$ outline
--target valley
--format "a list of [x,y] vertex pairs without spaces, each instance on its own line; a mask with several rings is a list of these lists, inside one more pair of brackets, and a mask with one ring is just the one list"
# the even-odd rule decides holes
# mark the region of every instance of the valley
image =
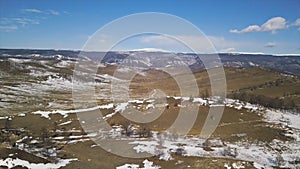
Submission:
[[[114,64],[110,59],[98,64],[97,73],[92,75],[93,81],[75,81],[73,75],[78,59],[72,51],[59,51],[52,55],[54,51],[48,51],[49,55],[37,54],[33,56],[32,51],[12,51],[1,50],[0,71],[0,167],[5,168],[50,168],[149,168],[289,168],[295,168],[300,167],[300,136],[300,113],[300,79],[296,68],[292,74],[289,69],[279,67],[276,71],[273,66],[249,66],[249,60],[239,66],[233,65],[229,56],[224,57],[224,71],[226,76],[227,94],[226,98],[220,98],[211,95],[211,85],[207,71],[203,70],[200,63],[195,64],[188,59],[185,63],[190,63],[198,88],[199,92],[182,95],[174,77],[159,69],[161,65],[151,62],[152,66],[145,69],[144,65],[137,67],[119,66],[115,57]],[[131,81],[129,87],[129,99],[114,101],[112,83],[123,84],[126,80],[115,76],[116,69],[126,73],[132,71],[137,72]],[[180,115],[187,116],[191,110],[197,110],[195,119],[187,135],[181,135],[179,131],[170,132],[172,125]],[[218,116],[211,116],[209,110],[213,107],[223,105],[224,111],[216,128],[209,138],[204,137],[202,131],[208,118],[214,120]],[[100,146],[103,139],[106,143],[112,140],[122,141],[124,146],[115,148],[144,158],[126,158],[111,153]],[[87,114],[98,118],[99,123],[105,122],[112,127],[101,130],[86,131],[84,127],[87,122],[92,127],[98,126],[91,121],[83,120],[81,114]],[[136,122],[125,117],[135,110],[139,111],[144,117],[154,118],[150,122],[144,123]],[[74,90],[78,91],[82,103],[74,107]],[[90,102],[88,93],[92,87],[95,91],[93,97],[95,102]],[[172,54],[162,53],[149,53],[149,56],[166,55],[169,59]],[[160,110],[161,114],[155,118],[151,114],[155,114],[155,110]],[[192,81],[185,81],[183,85],[192,86]],[[266,60],[258,63],[267,63],[270,56],[265,56]],[[178,78],[186,76],[185,74],[177,73]],[[147,55],[145,53],[137,52],[137,55]],[[18,52],[22,52],[22,56],[18,56]],[[175,64],[174,69],[181,66]],[[122,53],[117,56],[124,57]]]

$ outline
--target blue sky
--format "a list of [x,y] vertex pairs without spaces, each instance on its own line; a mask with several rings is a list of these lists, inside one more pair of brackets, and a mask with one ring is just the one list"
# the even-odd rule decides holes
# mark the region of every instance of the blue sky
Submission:
[[[80,0],[76,1],[70,0],[45,0],[41,1],[31,0],[24,1],[14,0],[0,0],[0,48],[30,48],[63,49],[81,49],[90,36],[101,27],[110,22],[120,17],[135,13],[146,12],[160,12],[175,15],[187,20],[195,25],[207,35],[214,45],[218,52],[251,52],[274,53],[300,53],[300,1],[296,0],[269,0],[261,1],[257,0],[247,1],[241,1],[237,0],[233,1],[175,1],[170,0],[160,1],[156,0],[150,1],[135,0],[129,1],[92,1]],[[160,48],[159,43],[160,38],[149,38],[153,41],[145,41],[145,37],[139,37],[128,41],[127,44],[119,48],[121,50],[152,47],[155,48]],[[170,45],[160,47],[169,50],[174,50]]]

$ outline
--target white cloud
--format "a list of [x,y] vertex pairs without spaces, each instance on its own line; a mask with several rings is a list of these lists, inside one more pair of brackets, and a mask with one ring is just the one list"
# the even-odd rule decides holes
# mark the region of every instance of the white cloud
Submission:
[[298,27],[297,31],[300,31],[300,18],[297,18],[299,19],[295,19],[297,20],[288,26],[292,27],[295,26],[293,27]]
[[[28,25],[35,25],[40,24],[40,20],[42,19],[46,19],[47,18],[46,15],[60,15],[60,13],[58,11],[52,10],[43,11],[38,9],[30,8],[26,9],[22,9],[21,11],[23,14],[24,16],[24,13],[29,13],[39,15],[39,16],[34,19],[29,18],[25,17],[20,17],[4,18],[0,18],[0,31],[4,31],[8,32],[9,31],[13,31],[18,29],[21,27],[25,27]],[[40,19],[35,19],[38,18]]]
[[16,23],[22,26],[23,27],[27,26],[25,25],[34,24],[39,24],[39,21],[37,20],[25,18],[11,18],[11,21]]
[[256,25],[250,25],[252,26],[248,26],[248,27],[241,30],[240,31],[236,29],[230,30],[231,33],[245,33],[259,31],[261,30],[260,26]]
[[276,46],[278,45],[274,42],[269,42],[265,44],[264,47],[268,47],[271,48]]
[[39,21],[34,19],[24,18],[0,18],[0,29],[1,31],[5,31],[7,32],[16,30],[21,27],[26,27],[28,25],[39,24]]
[[221,48],[220,53],[230,53],[236,51],[236,49],[234,48],[228,48],[224,49],[222,49]]
[[14,25],[10,26],[1,26],[0,24],[0,29],[1,31],[5,31],[8,32],[13,31],[18,29],[18,27]]
[[284,18],[280,17],[275,17],[269,20],[261,26],[262,31],[272,31],[270,32],[275,33],[277,30],[284,29],[287,27],[286,22],[286,20]]
[[70,15],[70,13],[66,11],[63,11],[64,14]]
[[292,26],[300,26],[300,18],[298,18],[295,22],[290,25]]
[[48,13],[48,14],[55,15],[59,15],[61,14],[57,11],[53,10],[49,10]]
[[281,17],[275,17],[270,19],[260,26],[258,25],[251,25],[241,30],[237,30],[237,29],[230,30],[231,33],[241,33],[258,32],[269,32],[276,33],[277,30],[279,30],[287,28],[287,26],[285,18]]
[[25,26],[29,24],[39,24],[39,21],[34,19],[24,18],[0,18],[0,25],[4,26],[4,25],[8,26],[6,25],[19,25],[24,27]]
[[43,11],[36,9],[23,9],[24,12],[31,13],[43,13]]
[[60,15],[60,13],[58,11],[52,10],[43,11],[38,9],[30,8],[28,9],[23,9],[22,11],[26,13],[34,13],[39,14],[54,15]]

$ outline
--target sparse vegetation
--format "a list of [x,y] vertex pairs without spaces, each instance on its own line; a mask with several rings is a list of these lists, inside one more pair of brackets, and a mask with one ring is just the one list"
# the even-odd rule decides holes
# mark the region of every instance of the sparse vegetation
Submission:
[[[10,97],[0,99],[3,104],[0,111],[1,116],[11,115],[6,118],[0,119],[0,139],[1,147],[0,158],[8,158],[10,153],[17,152],[24,155],[29,161],[44,162],[55,162],[60,158],[79,158],[64,168],[96,168],[100,166],[104,168],[114,168],[125,163],[136,163],[141,165],[143,160],[123,158],[109,153],[98,147],[88,138],[89,134],[82,129],[75,114],[70,114],[66,117],[59,114],[50,114],[49,119],[30,113],[41,110],[73,109],[72,104],[72,89],[63,85],[32,93],[35,92],[34,87],[48,87],[52,85],[48,84],[44,86],[44,82],[50,79],[56,80],[60,78],[68,82],[71,78],[74,65],[70,64],[62,68],[56,65],[61,61],[53,61],[36,63],[28,61],[28,63],[19,63],[10,68],[0,67],[1,71],[6,73],[0,79],[1,90],[0,94]],[[163,102],[165,98],[156,98],[152,105],[144,100],[142,103],[133,102],[128,105],[139,110],[143,113],[152,110],[154,106],[165,108],[159,118],[149,123],[139,123],[131,121],[122,116],[121,111],[115,113],[116,103],[110,108],[101,110],[102,116],[112,115],[105,120],[118,132],[123,136],[127,136],[131,139],[142,140],[152,139],[156,132],[162,134],[158,141],[157,152],[150,160],[163,168],[208,168],[223,168],[225,163],[230,166],[234,163],[243,165],[247,168],[252,168],[253,164],[247,161],[235,160],[241,155],[236,147],[230,145],[242,142],[261,146],[266,149],[270,148],[273,140],[279,140],[283,142],[291,142],[294,138],[289,135],[294,134],[292,129],[288,126],[266,122],[261,112],[243,108],[226,107],[219,124],[209,140],[193,148],[199,148],[204,152],[213,153],[220,151],[225,158],[207,158],[187,156],[189,143],[180,143],[183,138],[175,132],[167,134],[163,132],[170,127],[178,116],[180,109],[185,108],[199,108],[195,123],[189,133],[190,137],[198,137],[208,115],[209,105],[204,103],[197,103],[197,99],[203,98],[207,103],[211,97],[209,78],[206,71],[195,71],[194,75],[199,86],[199,93],[189,93],[186,100],[169,97]],[[259,68],[238,68],[226,67],[225,71],[227,79],[228,96],[232,98],[247,102],[277,109],[291,109],[299,111],[299,92],[298,88],[300,80],[297,76],[290,77],[269,69]],[[159,89],[167,95],[180,97],[180,90],[174,79],[166,73],[155,69],[143,70],[143,75],[137,74],[130,85],[130,97],[134,99],[148,97],[154,89]],[[170,161],[163,161],[158,159],[166,154],[163,150],[166,143],[163,137],[168,138],[169,142],[179,142],[173,150],[168,150],[174,159]],[[106,98],[111,94],[103,85],[95,88],[99,95],[106,96],[97,98],[97,104],[102,105],[108,105],[112,101]],[[113,75],[116,65],[107,65],[97,73]],[[21,71],[30,65],[35,70],[43,70],[40,76],[34,76],[27,71]],[[278,155],[272,159],[278,167],[283,166],[286,161],[282,156]],[[213,101],[220,104],[226,101],[224,97]],[[109,80],[101,79],[97,83],[109,84]],[[299,163],[296,158],[292,163]],[[18,116],[21,112],[27,115]],[[13,158],[21,157],[13,154]],[[189,80],[184,84],[189,86]],[[37,156],[43,156],[44,161]],[[282,150],[273,150],[278,153]],[[44,74],[46,71],[49,75]],[[180,74],[176,76],[184,76]]]

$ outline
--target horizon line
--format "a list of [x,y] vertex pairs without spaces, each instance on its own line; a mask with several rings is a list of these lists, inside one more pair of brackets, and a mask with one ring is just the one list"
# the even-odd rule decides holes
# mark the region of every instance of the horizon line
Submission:
[[96,50],[91,50],[73,49],[64,49],[46,48],[1,48],[0,46],[0,50],[41,50],[39,51],[45,50],[64,51],[84,52],[149,52],[168,53],[172,53],[181,54],[179,53],[188,54],[240,54],[259,55],[263,55],[282,56],[300,56],[300,53],[273,53],[255,52],[242,52],[238,51],[234,52],[225,52],[207,53],[201,53],[185,52],[181,52],[169,51],[161,49],[159,49],[156,51],[148,51],[141,49],[137,49],[119,50],[104,51]]

